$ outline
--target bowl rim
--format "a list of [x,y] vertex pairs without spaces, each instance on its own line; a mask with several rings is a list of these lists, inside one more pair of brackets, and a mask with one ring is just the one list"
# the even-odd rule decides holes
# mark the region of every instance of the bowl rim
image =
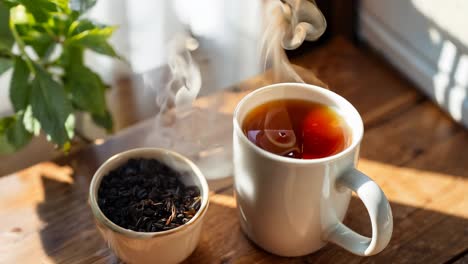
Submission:
[[[115,154],[104,162],[96,171],[92,178],[89,189],[89,201],[88,201],[95,219],[101,224],[115,232],[132,238],[145,239],[173,234],[185,230],[194,225],[197,221],[202,219],[209,205],[209,188],[206,179],[200,169],[190,160],[184,156],[174,151],[161,148],[135,148]],[[202,202],[198,211],[190,220],[190,221],[178,227],[166,231],[150,232],[140,232],[124,228],[116,224],[106,217],[100,208],[97,202],[97,195],[100,184],[104,176],[104,171],[109,171],[116,168],[116,167],[108,169],[108,167],[116,159],[128,159],[141,157],[141,153],[154,154],[156,159],[164,155],[168,155],[177,159],[187,164],[192,172],[193,172],[192,177],[196,177],[199,181],[201,186],[201,192]]]

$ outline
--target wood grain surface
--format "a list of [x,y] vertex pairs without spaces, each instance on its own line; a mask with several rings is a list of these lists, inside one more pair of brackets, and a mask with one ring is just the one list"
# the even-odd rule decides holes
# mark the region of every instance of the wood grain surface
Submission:
[[[359,168],[379,184],[390,200],[394,218],[394,233],[389,246],[381,253],[372,257],[355,256],[331,243],[312,255],[299,258],[281,258],[265,252],[247,240],[240,230],[232,187],[232,177],[209,181],[211,191],[210,204],[200,244],[186,263],[467,263],[468,255],[468,133],[417,91],[412,84],[403,78],[371,51],[363,47],[357,48],[339,37],[321,48],[294,61],[306,82],[319,83],[342,95],[354,104],[363,117],[366,131],[362,144]],[[203,157],[198,154],[200,146],[192,142],[210,143],[214,146],[223,146],[220,152],[229,153],[231,141],[231,114],[237,102],[251,90],[272,82],[269,73],[248,80],[223,92],[198,99],[187,123],[170,129],[151,119],[118,133],[102,144],[86,147],[68,156],[40,164],[0,178],[0,263],[115,263],[119,262],[97,233],[87,201],[89,182],[97,167],[113,154],[135,147],[148,146],[173,148],[200,163]],[[370,235],[370,223],[365,207],[353,196],[345,223],[362,234]],[[209,130],[201,138],[187,132],[188,128]]]

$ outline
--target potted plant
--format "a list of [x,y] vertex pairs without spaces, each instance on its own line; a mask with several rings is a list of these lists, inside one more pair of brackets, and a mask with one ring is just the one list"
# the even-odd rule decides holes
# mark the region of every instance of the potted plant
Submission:
[[12,152],[26,145],[32,138],[42,132],[58,147],[66,151],[70,149],[75,127],[75,113],[80,112],[89,113],[96,124],[104,128],[108,131],[112,131],[112,119],[106,105],[105,92],[107,86],[98,75],[84,64],[84,51],[89,50],[119,59],[120,58],[108,41],[116,28],[96,23],[82,16],[97,2],[94,0],[0,0],[0,75],[11,69],[13,70],[9,86],[10,100],[14,109],[14,114],[0,119],[0,153]]

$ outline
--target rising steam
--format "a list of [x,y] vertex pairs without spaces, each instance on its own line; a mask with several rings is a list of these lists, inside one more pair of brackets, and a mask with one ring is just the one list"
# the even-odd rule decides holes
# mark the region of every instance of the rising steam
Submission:
[[[193,110],[192,105],[200,91],[202,83],[200,69],[197,63],[192,57],[191,52],[198,48],[198,41],[186,33],[179,33],[168,42],[168,72],[165,72],[169,78],[165,85],[160,83],[161,79],[143,75],[144,86],[154,90],[156,94],[156,104],[159,109],[154,119],[154,128],[158,133],[149,135],[147,140],[145,146],[154,146],[167,148],[181,152],[188,156],[195,155],[199,147],[195,142],[196,133],[193,128],[194,119],[192,114]],[[183,148],[189,149],[192,153],[187,153]]]
[[[290,63],[284,49],[292,50],[297,48],[306,40],[313,41],[319,38],[324,32],[326,28],[326,22],[324,17],[313,0],[275,0],[269,2],[266,13],[266,26],[261,43],[262,58],[265,69],[270,66],[273,72],[273,82],[299,82],[304,83],[303,79],[299,76]],[[289,114],[285,106],[280,106],[270,109],[266,116],[263,133],[258,133],[255,140],[265,149],[281,155],[289,155],[299,151],[299,147]],[[281,123],[281,130],[277,129],[277,122]]]
[[226,125],[225,118],[221,118],[214,106],[210,106],[209,109],[201,109],[193,104],[201,90],[202,80],[199,64],[192,56],[192,52],[198,48],[198,41],[188,34],[178,34],[168,44],[168,66],[170,78],[162,89],[159,83],[151,83],[152,78],[145,79],[145,86],[155,89],[157,94],[156,101],[159,111],[155,118],[154,128],[158,132],[149,136],[146,146],[154,146],[168,148],[178,152],[192,159],[202,171],[206,178],[210,179],[226,177],[231,175],[232,169],[230,141],[225,142],[212,136],[210,127],[216,125],[226,127],[229,131],[230,118]]
[[202,82],[199,65],[192,58],[191,52],[198,48],[198,41],[187,34],[178,34],[169,42],[168,49],[168,65],[170,73],[170,79],[165,87],[165,89],[159,93],[156,99],[156,102],[160,110],[159,116],[169,114],[167,110],[173,109],[172,115],[174,113],[176,118],[181,118],[183,114],[191,110],[192,104],[200,91]]
[[313,0],[275,0],[267,2],[266,15],[266,25],[261,44],[261,54],[265,69],[271,66],[275,82],[284,82],[288,81],[297,82],[304,82],[292,67],[286,55],[284,49],[292,50],[298,48],[305,40],[312,41],[318,39],[324,32],[326,28],[326,22],[324,17]]

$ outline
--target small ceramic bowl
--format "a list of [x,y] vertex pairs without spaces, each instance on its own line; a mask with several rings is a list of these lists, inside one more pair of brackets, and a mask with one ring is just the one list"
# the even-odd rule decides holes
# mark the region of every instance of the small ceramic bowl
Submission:
[[[203,219],[208,207],[208,198],[209,192],[208,185],[205,178],[199,169],[188,159],[177,153],[165,149],[149,148],[140,148],[123,152],[112,157],[105,162],[95,173],[90,184],[89,201],[98,229],[105,240],[119,258],[128,263],[179,263],[188,257],[195,249],[199,241]],[[185,184],[198,186],[200,190],[202,199],[200,208],[191,220],[185,224],[176,228],[170,230],[157,232],[138,232],[120,227],[109,220],[100,209],[97,202],[98,191],[102,178],[112,170],[124,164],[131,158],[147,158],[156,159],[166,164],[183,172],[185,176],[181,179]]]

